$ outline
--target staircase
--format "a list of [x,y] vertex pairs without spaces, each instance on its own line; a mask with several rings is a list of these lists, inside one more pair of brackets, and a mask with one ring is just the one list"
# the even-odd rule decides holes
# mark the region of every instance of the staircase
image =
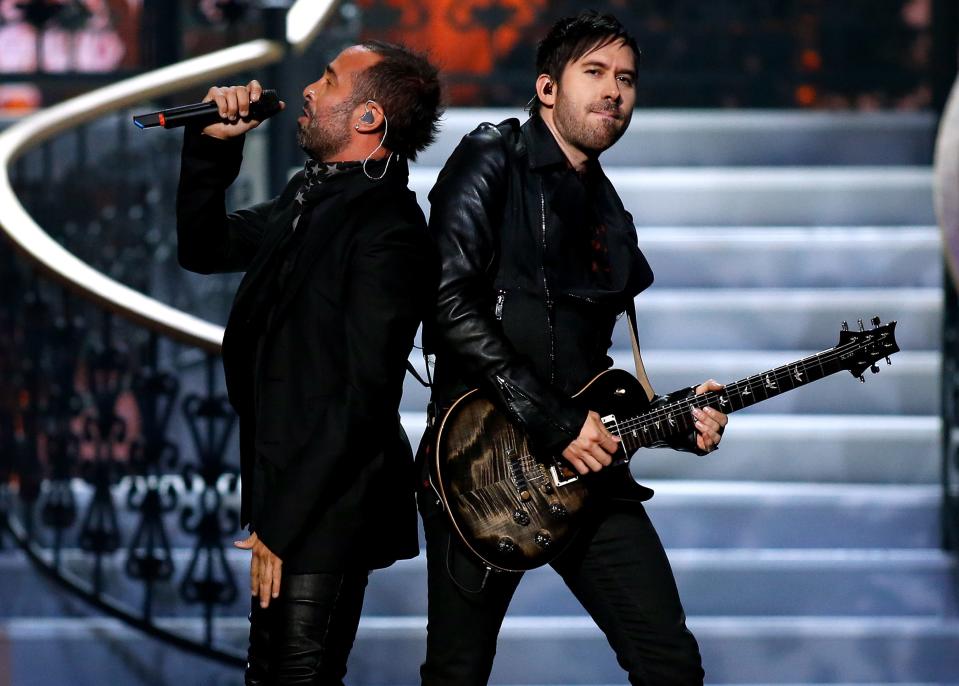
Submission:
[[[926,115],[686,112],[638,113],[627,136],[603,157],[606,170],[636,220],[641,245],[656,273],[656,284],[636,300],[648,374],[660,392],[712,378],[729,382],[835,345],[842,320],[896,319],[900,353],[864,386],[844,373],[733,415],[721,451],[704,458],[666,451],[644,451],[631,463],[635,476],[658,492],[647,506],[670,556],[692,629],[700,641],[709,684],[959,684],[959,567],[939,547],[941,253],[931,202],[932,118]],[[85,608],[38,577],[23,556],[7,548],[0,551],[0,684],[237,684],[238,672],[179,652]],[[606,641],[549,568],[530,573],[520,586],[503,629],[491,684],[539,685],[625,683]],[[426,591],[423,555],[373,575],[347,681],[357,686],[414,685],[424,650]],[[498,121],[518,113],[459,109],[448,114],[441,140],[422,156],[412,181],[425,210],[428,188],[457,141],[480,121]],[[412,442],[422,436],[426,392],[409,378],[401,412]],[[242,594],[217,625],[224,639],[244,645],[248,599]],[[613,338],[616,366],[630,369],[629,339],[623,321]],[[132,604],[140,591],[123,573],[120,555],[104,572],[111,588],[129,584]],[[163,617],[165,625],[200,631],[195,613]],[[243,585],[247,555],[232,552],[228,557]],[[64,554],[63,565],[83,565],[83,556]],[[188,551],[179,548],[177,569],[182,571]]]

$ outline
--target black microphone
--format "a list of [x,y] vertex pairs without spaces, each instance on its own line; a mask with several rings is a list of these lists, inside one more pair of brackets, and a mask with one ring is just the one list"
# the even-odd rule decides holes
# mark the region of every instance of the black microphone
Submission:
[[[195,124],[204,126],[222,121],[215,100],[203,103],[198,103],[176,107],[152,113],[133,116],[133,122],[141,129],[161,126],[168,129],[183,126],[189,124]],[[258,101],[250,103],[249,119],[263,120],[274,115],[281,110],[280,99],[276,91],[271,89],[262,91]]]

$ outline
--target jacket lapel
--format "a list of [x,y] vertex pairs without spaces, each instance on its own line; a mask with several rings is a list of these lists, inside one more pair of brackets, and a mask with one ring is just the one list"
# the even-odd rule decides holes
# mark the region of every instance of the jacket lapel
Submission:
[[269,266],[278,247],[292,227],[292,222],[298,208],[292,200],[294,194],[302,183],[304,173],[300,172],[293,177],[285,189],[266,223],[270,228],[258,252],[237,289],[230,319],[245,320],[253,313],[247,311],[255,304],[255,298],[249,297],[259,291],[263,281],[270,273]]
[[304,238],[293,269],[278,297],[272,320],[274,326],[283,319],[291,303],[305,280],[313,271],[320,255],[335,235],[342,230],[347,218],[345,209],[346,203],[343,197],[343,186],[338,184],[326,191],[304,218],[309,221],[300,223],[297,230],[307,232]]

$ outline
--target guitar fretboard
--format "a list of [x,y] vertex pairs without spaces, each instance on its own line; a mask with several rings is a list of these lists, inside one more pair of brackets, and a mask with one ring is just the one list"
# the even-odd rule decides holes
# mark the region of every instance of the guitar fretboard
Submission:
[[729,414],[818,380],[837,372],[850,369],[850,361],[867,346],[895,348],[894,344],[885,342],[887,334],[882,332],[875,337],[867,336],[862,342],[851,342],[726,385],[721,391],[712,391],[668,404],[637,416],[617,419],[615,425],[609,427],[611,432],[621,437],[629,455],[642,447],[648,447],[673,436],[689,433],[694,427],[693,408],[712,407]]

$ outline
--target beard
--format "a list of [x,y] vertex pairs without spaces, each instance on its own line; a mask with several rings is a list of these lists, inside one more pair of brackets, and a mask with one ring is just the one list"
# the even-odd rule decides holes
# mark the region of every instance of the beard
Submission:
[[[566,98],[559,97],[556,102],[553,116],[559,130],[568,142],[581,150],[599,154],[617,142],[625,132],[629,124],[630,118],[620,107],[610,102],[602,101],[590,104],[584,107]],[[612,119],[603,117],[593,118],[588,115],[593,112],[609,112],[618,118]]]
[[306,124],[298,126],[297,135],[297,144],[312,158],[318,161],[327,161],[345,148],[350,141],[349,120],[355,106],[349,102],[345,102],[319,111],[309,113],[309,120]]

